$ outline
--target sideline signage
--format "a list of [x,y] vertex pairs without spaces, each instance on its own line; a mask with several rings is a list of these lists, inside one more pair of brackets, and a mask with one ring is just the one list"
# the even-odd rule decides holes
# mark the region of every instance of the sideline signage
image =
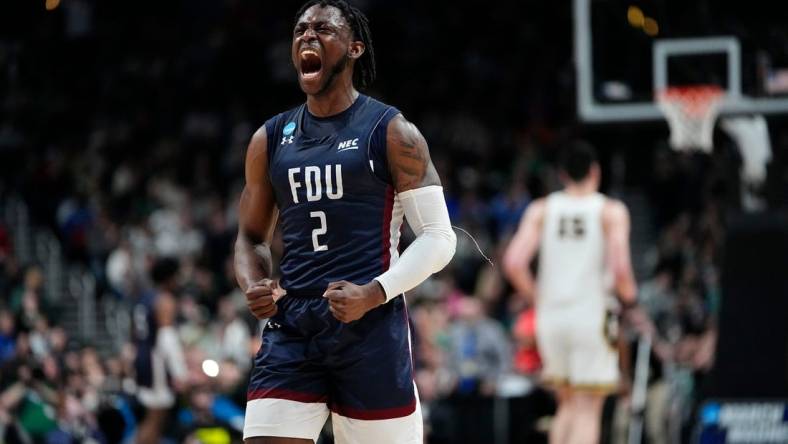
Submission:
[[754,400],[730,402],[722,401],[709,401],[703,404],[700,410],[700,431],[698,443],[703,444],[722,444],[745,443],[749,444],[764,443],[788,443],[788,401],[767,400],[759,401]]

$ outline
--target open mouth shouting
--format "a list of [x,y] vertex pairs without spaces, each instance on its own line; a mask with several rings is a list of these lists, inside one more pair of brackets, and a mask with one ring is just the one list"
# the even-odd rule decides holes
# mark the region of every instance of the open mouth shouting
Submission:
[[302,48],[299,55],[299,62],[300,74],[303,82],[310,83],[319,80],[323,66],[321,57],[317,50],[312,48]]

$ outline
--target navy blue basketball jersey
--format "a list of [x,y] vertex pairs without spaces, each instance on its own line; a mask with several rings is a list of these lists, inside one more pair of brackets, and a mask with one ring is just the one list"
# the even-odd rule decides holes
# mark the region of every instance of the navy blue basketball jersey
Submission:
[[158,326],[154,312],[154,307],[157,294],[152,289],[143,294],[135,304],[132,311],[132,332],[131,336],[136,348],[136,354],[134,363],[136,378],[138,385],[145,387],[151,387],[153,384],[153,377],[152,356],[156,341],[156,335]]
[[276,116],[265,123],[268,139],[269,175],[275,194],[284,246],[284,255],[280,262],[281,276],[280,285],[291,294],[322,294],[330,281],[346,280],[361,285],[386,271],[397,258],[400,233],[404,212],[395,195],[386,160],[386,129],[390,120],[399,114],[398,110],[365,95],[360,95],[350,107],[337,115],[323,118],[314,116],[303,105]]

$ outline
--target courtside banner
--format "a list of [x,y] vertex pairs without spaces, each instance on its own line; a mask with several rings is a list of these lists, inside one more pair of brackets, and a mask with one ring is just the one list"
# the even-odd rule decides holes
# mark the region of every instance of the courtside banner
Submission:
[[743,443],[751,444],[770,443],[788,443],[788,400],[754,400],[750,401],[708,401],[701,406],[700,413],[700,430],[698,442],[702,444]]

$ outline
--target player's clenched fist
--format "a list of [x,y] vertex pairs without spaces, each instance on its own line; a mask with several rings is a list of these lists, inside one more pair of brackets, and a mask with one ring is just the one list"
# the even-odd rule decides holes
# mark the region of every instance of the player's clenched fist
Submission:
[[269,318],[277,313],[277,307],[275,303],[284,293],[282,289],[278,286],[278,282],[270,279],[264,279],[247,288],[245,293],[248,309],[259,319]]
[[385,301],[385,295],[382,288],[378,282],[374,280],[368,284],[360,286],[347,281],[343,281],[333,282],[329,284],[323,297],[329,300],[329,309],[335,318],[342,322],[347,323],[360,319],[365,313],[379,305]]

